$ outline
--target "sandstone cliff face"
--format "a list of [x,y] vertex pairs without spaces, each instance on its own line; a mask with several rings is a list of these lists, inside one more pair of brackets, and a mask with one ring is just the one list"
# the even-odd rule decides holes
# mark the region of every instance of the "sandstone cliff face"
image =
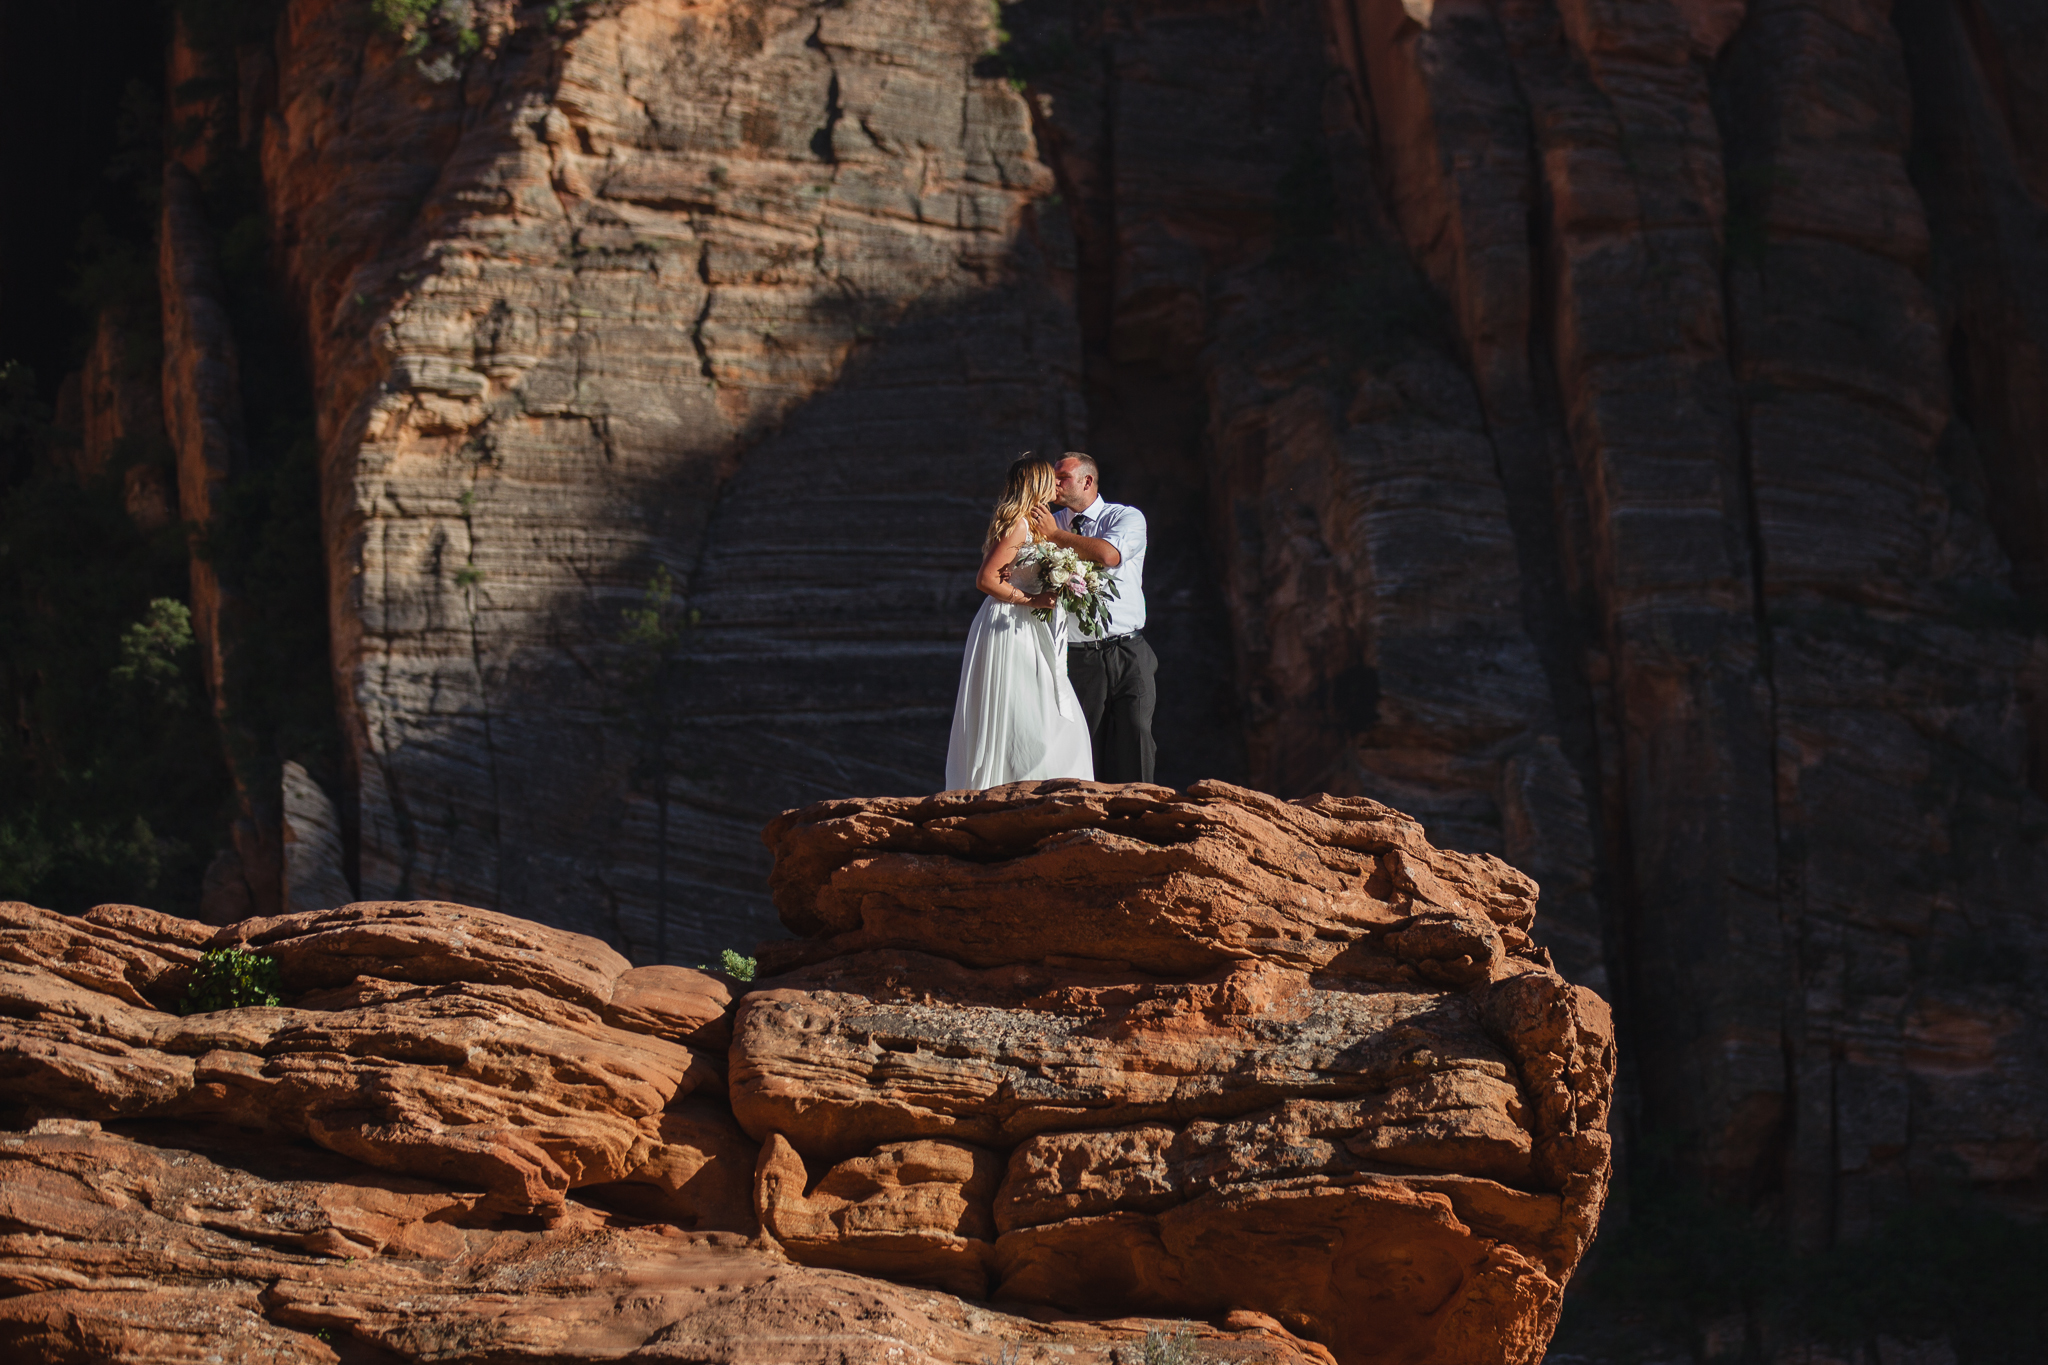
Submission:
[[[1539,877],[1558,921],[1545,936],[1579,979],[1615,981],[1637,1031],[1646,1125],[1684,1138],[1730,1192],[1782,1194],[1803,1237],[1849,1233],[1943,1162],[2035,1199],[2042,1152],[1988,1097],[1993,1086],[2040,1105],[2039,1041],[2008,1009],[2029,990],[2018,971],[1987,990],[1955,972],[1972,940],[2040,944],[2040,776],[2026,755],[2043,654],[2007,579],[2023,542],[1995,540],[1969,473],[1980,441],[2016,472],[2029,458],[1953,399],[1943,359],[1946,282],[1931,271],[1929,225],[1907,174],[1910,96],[1899,34],[1875,6],[1396,5],[1336,8],[1114,14],[1090,6],[1018,7],[1020,42],[1063,182],[1096,208],[1081,260],[1116,285],[1116,303],[1090,340],[1091,398],[1137,367],[1198,379],[1207,397],[1206,444],[1191,451],[1212,473],[1256,780],[1284,791],[1319,784],[1393,799],[1456,847],[1499,852]],[[2014,86],[2011,133],[1981,119],[1946,134],[2005,167],[2030,105]],[[1985,396],[2042,387],[2024,349],[1997,347]],[[1921,1048],[1939,1018],[2000,1041],[1964,1060]],[[1983,283],[1993,242],[2032,262],[2040,247],[1962,223]],[[1978,79],[1959,66],[1925,79],[1972,110]],[[1102,45],[1104,64],[1057,60],[1063,42]],[[1194,325],[1145,330],[1166,300]],[[2032,430],[2002,396],[1998,433]],[[2019,327],[2033,293],[1999,300]],[[1202,53],[1258,54],[1219,70]],[[1407,261],[1431,284],[1416,304]]]
[[818,7],[631,0],[573,10],[472,6],[473,54],[436,18],[416,52],[339,0],[295,0],[241,82],[288,281],[308,320],[320,405],[337,682],[355,775],[362,894],[470,900],[599,935],[639,962],[748,942],[766,922],[751,828],[775,809],[829,796],[936,786],[977,525],[993,473],[1019,450],[1088,445],[1111,469],[1110,492],[1148,508],[1168,775],[1380,797],[1416,814],[1440,845],[1501,856],[1545,886],[1544,940],[1569,978],[1612,991],[1639,1043],[1641,1118],[1729,1192],[1779,1201],[1804,1240],[1839,1237],[1943,1170],[2037,1205],[2043,1181],[2040,974],[2047,666],[2038,619],[2044,238],[2038,24],[1992,0],[1795,3],[1384,0],[1208,6],[1032,0],[1001,7],[887,0]]
[[[1526,1363],[1540,1360],[1606,1195],[1615,1054],[1606,1003],[1559,977],[1529,938],[1535,887],[1501,862],[1432,848],[1413,821],[1363,798],[1287,803],[1215,782],[1184,791],[1062,782],[927,799],[832,802],[788,813],[767,832],[792,941],[751,990],[685,967],[633,967],[600,941],[480,909],[435,902],[365,903],[209,928],[133,906],[100,905],[79,918],[0,904],[0,1076],[8,1083],[0,1161],[0,1343],[26,1361],[211,1359],[225,1347],[286,1361],[635,1359],[970,1362],[1020,1355],[1130,1365],[1161,1320],[1189,1320],[1203,1361]],[[284,1003],[176,1015],[202,951],[236,947],[274,961]]]
[[[955,548],[978,542],[985,484],[1018,449],[1079,443],[1076,330],[1050,285],[1063,234],[1032,231],[1051,180],[1036,159],[1023,100],[961,59],[993,43],[985,7],[964,3],[929,9],[704,8],[677,3],[598,8],[557,33],[528,12],[488,28],[486,55],[439,76],[340,2],[293,5],[280,34],[279,105],[264,151],[284,260],[311,317],[321,408],[337,666],[359,776],[365,894],[446,895],[542,914],[653,955],[733,939],[758,891],[753,817],[827,789],[914,788],[941,758],[961,614],[973,608]],[[672,604],[648,584],[658,568],[676,585]],[[630,641],[626,611],[659,613]]]

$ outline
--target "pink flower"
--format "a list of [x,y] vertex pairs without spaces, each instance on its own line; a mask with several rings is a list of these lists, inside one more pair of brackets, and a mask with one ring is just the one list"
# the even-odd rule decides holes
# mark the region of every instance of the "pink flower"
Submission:
[[1087,594],[1090,588],[1084,575],[1076,574],[1069,579],[1065,586],[1066,590],[1072,595],[1079,597]]

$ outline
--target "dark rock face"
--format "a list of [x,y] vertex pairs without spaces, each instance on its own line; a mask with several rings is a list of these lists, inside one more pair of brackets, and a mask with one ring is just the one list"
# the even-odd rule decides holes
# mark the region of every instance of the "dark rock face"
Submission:
[[338,0],[295,0],[244,87],[286,274],[308,320],[320,400],[335,655],[360,813],[360,892],[473,901],[599,935],[639,962],[748,943],[767,922],[754,824],[815,798],[936,786],[977,532],[994,473],[1019,450],[1086,446],[1105,460],[1110,494],[1148,509],[1167,777],[1374,796],[1415,814],[1438,846],[1498,855],[1545,887],[1542,939],[1567,977],[1612,993],[1633,1036],[1644,1127],[1672,1135],[1725,1190],[1780,1199],[1805,1239],[1850,1233],[1921,1179],[1952,1168],[2023,1203],[2041,1200],[2048,686],[2042,607],[2048,250],[2039,23],[1995,0],[1797,3],[1391,0],[1210,6],[1023,0],[1000,11],[941,0],[711,10],[660,0],[586,8],[550,28],[536,11],[476,6],[474,55],[438,27],[418,54]]

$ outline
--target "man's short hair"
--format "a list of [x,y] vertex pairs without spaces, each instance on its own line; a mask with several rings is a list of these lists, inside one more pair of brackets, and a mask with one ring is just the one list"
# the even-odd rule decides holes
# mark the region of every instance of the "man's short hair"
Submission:
[[1095,478],[1099,486],[1100,481],[1099,466],[1093,457],[1083,452],[1073,451],[1065,451],[1061,457],[1061,461],[1069,459],[1076,460],[1080,469]]

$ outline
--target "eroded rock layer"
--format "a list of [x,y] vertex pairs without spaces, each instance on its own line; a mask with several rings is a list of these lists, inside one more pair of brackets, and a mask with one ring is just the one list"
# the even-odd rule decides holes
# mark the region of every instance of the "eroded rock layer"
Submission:
[[[703,1088],[719,1093],[723,1058],[666,1038],[722,1019],[727,996],[708,978],[697,991],[671,990],[651,1009],[624,960],[597,941],[487,912],[430,903],[387,903],[246,922],[221,931],[131,907],[102,906],[78,920],[14,904],[0,921],[0,1009],[10,1022],[0,1072],[24,1096],[74,1117],[221,1121],[297,1137],[388,1170],[435,1178],[453,1171],[485,1190],[501,1213],[554,1213],[571,1187],[634,1181],[660,1186],[694,1158],[669,1153],[670,1107]],[[245,944],[278,962],[291,1007],[252,1007],[186,1017],[164,1012],[182,996],[202,949]],[[605,1017],[621,982],[630,1010]]]
[[[138,1124],[116,1134],[88,1121],[52,1119],[0,1138],[0,1340],[12,1360],[106,1365],[221,1360],[223,1352],[282,1365],[335,1365],[336,1361],[534,1362],[617,1359],[812,1365],[974,1365],[1003,1351],[1036,1350],[1075,1365],[1112,1365],[1140,1354],[1148,1323],[1038,1322],[872,1278],[799,1267],[736,1236],[605,1225],[602,1215],[569,1220],[547,1231],[512,1230],[475,1215],[475,1197],[443,1184],[405,1180],[227,1133]],[[1272,1323],[1249,1318],[1232,1327],[1200,1329],[1198,1349],[1215,1361],[1316,1365],[1329,1357]]]
[[[1606,1004],[1558,976],[1529,938],[1536,888],[1500,861],[1433,849],[1410,820],[1363,798],[1283,802],[1215,782],[1191,790],[1056,781],[924,800],[843,801],[790,812],[766,831],[791,924],[811,929],[735,1001],[729,979],[671,966],[634,967],[597,940],[483,910],[439,902],[363,903],[212,928],[127,905],[72,916],[0,904],[0,1116],[20,1130],[0,1135],[0,1342],[24,1362],[208,1360],[229,1344],[283,1361],[645,1359],[976,1364],[1034,1347],[1059,1360],[1129,1365],[1162,1319],[1196,1321],[1205,1361],[1535,1365],[1555,1328],[1563,1288],[1590,1242],[1607,1189],[1614,1048]],[[186,1015],[195,974],[227,948],[270,963],[283,999]]]
[[[1171,1323],[1074,1318],[1040,1302],[1025,1318],[871,1276],[892,1274],[985,1298],[979,1248],[987,1247],[1000,1164],[951,1143],[910,1144],[840,1168],[805,1199],[801,1161],[776,1137],[765,1151],[734,1122],[722,1086],[732,1002],[729,980],[670,966],[635,969],[597,940],[466,906],[376,902],[213,929],[132,906],[103,906],[73,918],[14,903],[0,905],[0,1115],[20,1126],[0,1135],[0,1343],[10,1361],[154,1364],[240,1354],[309,1365],[351,1360],[471,1362],[639,1359],[968,1365],[1034,1348],[1077,1365],[1119,1365]],[[202,952],[237,946],[277,963],[286,1004],[177,1015]],[[1246,1309],[1195,1329],[1206,1359],[1328,1364],[1329,1354],[1264,1313]],[[757,1208],[795,1161],[806,1226],[773,1197],[788,1242],[813,1266],[849,1265],[867,1277],[804,1268],[758,1238]],[[947,1217],[971,1248],[971,1277],[938,1273],[927,1243]],[[893,1213],[912,1253],[892,1261],[875,1248],[892,1223],[874,1212],[881,1190],[909,1191]]]
[[1558,976],[1529,937],[1536,887],[1501,861],[1433,849],[1412,821],[1370,800],[1323,797],[1290,804],[1214,781],[1185,790],[1058,781],[920,799],[836,801],[785,814],[766,830],[784,920],[811,937],[777,949],[789,970],[759,983],[737,1006],[728,1074],[733,1115],[764,1146],[757,1198],[764,1230],[796,1258],[1087,1311],[1121,1305],[1213,1317],[1253,1308],[1330,1347],[1340,1361],[1536,1361],[1550,1338],[1564,1284],[1590,1240],[1607,1188],[1614,1049],[1606,1004]]

